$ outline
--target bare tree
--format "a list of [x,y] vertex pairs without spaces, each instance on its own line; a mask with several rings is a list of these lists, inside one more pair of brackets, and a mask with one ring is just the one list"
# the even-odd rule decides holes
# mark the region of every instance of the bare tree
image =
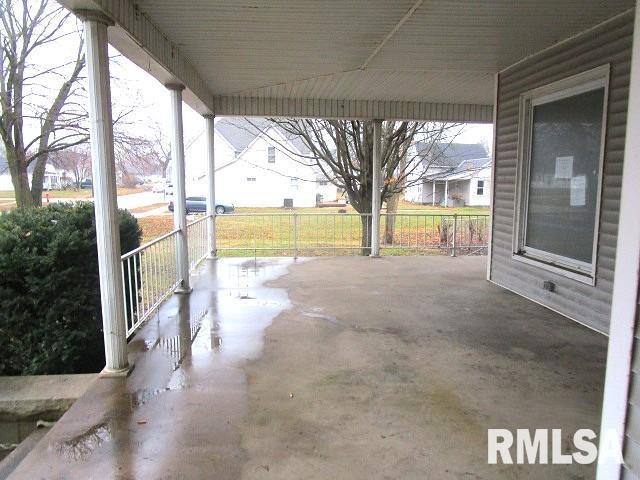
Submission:
[[153,138],[149,152],[149,160],[153,162],[159,169],[163,178],[166,178],[167,169],[171,161],[171,151],[170,142],[165,137],[161,128],[157,123],[153,127]]
[[[0,58],[2,65],[0,80],[0,104],[1,108],[0,131],[15,192],[17,207],[40,206],[45,169],[50,154],[87,141],[88,135],[83,121],[86,117],[86,112],[80,103],[73,100],[81,87],[78,81],[85,64],[82,39],[76,30],[69,28],[69,12],[48,0],[0,0],[1,38]],[[38,65],[34,58],[43,49],[70,35],[77,35],[75,54],[71,60],[62,64],[51,66]],[[30,185],[28,173],[32,169],[32,180]],[[27,138],[28,129],[34,132]]]
[[[317,119],[271,119],[289,138],[296,137],[302,140],[309,151],[308,155],[301,157],[306,164],[318,168],[328,180],[344,191],[355,210],[362,214],[372,214],[373,176],[373,122]],[[383,122],[381,158],[381,203],[400,195],[406,188],[422,182],[431,161],[436,159],[438,155],[430,155],[433,146],[443,141],[450,141],[460,129],[460,124],[450,124],[415,122],[391,122]],[[371,215],[363,215],[362,220],[362,231],[361,246],[363,255],[370,253],[371,237]],[[249,120],[249,124],[267,136],[293,158],[300,158],[297,152],[293,152],[265,127],[262,123]],[[387,221],[394,222],[394,216],[390,216]],[[414,148],[418,140],[422,147]]]
[[87,148],[76,147],[50,153],[50,160],[55,167],[71,174],[74,187],[79,190],[82,182],[91,176],[91,155]]
[[[171,159],[170,145],[158,123],[152,125],[150,134],[143,136],[130,135],[126,132],[119,132],[115,137],[115,153],[116,167],[120,173],[125,183],[139,175],[151,175],[158,174],[165,178]],[[184,147],[188,148],[197,137]]]

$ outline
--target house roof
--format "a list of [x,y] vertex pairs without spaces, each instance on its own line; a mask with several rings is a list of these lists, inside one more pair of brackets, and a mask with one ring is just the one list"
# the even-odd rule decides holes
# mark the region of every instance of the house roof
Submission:
[[249,122],[242,118],[226,118],[219,121],[215,124],[215,128],[231,145],[237,152],[242,152],[256,137],[253,126],[249,124]]
[[271,127],[275,128],[281,135],[303,155],[308,155],[310,151],[302,140],[298,137],[287,132],[275,123],[263,118],[253,118],[250,120],[240,117],[222,119],[216,123],[215,128],[233,147],[238,152],[244,151],[249,145],[253,141],[259,136],[261,132],[265,132]]
[[462,162],[466,160],[481,159],[488,159],[488,154],[483,145],[479,144],[454,143],[446,142],[436,143],[432,145],[418,142],[416,147],[425,167],[457,167]]
[[426,169],[437,167],[439,171],[435,173],[428,174],[426,178],[433,179],[438,179],[469,178],[474,173],[490,164],[491,160],[486,150],[483,145],[479,144],[447,143],[436,143],[430,147],[424,144],[417,144],[418,152],[424,151],[422,161]]
[[[8,163],[5,154],[3,147],[0,150],[0,175],[10,175]],[[45,173],[55,173],[59,170],[55,166],[50,163],[52,162],[47,162]],[[32,173],[35,167],[35,162],[32,162],[27,169],[28,173]]]

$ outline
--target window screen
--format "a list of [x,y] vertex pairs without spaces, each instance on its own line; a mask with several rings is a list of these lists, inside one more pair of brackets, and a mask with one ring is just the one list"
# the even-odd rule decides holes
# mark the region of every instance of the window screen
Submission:
[[275,163],[275,147],[271,146],[269,146],[268,149],[268,163]]
[[581,262],[592,264],[599,179],[599,172],[605,88],[599,88],[587,92],[533,106],[531,118],[531,142],[527,196],[524,248],[528,247]]

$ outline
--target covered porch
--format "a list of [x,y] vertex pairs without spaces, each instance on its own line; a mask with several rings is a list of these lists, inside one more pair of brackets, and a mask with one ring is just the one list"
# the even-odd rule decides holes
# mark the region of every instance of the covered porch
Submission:
[[136,367],[127,379],[100,379],[70,410],[11,476],[11,480],[37,478],[277,478],[281,479],[372,478],[489,478],[493,479],[594,478],[596,465],[487,465],[487,428],[510,426],[525,428],[599,429],[607,338],[485,280],[486,260],[482,257],[388,257],[373,261],[362,256],[306,259],[224,259],[205,261],[192,277],[192,294],[171,297],[129,342],[129,359]]
[[[597,466],[490,466],[486,457],[487,428],[561,428],[568,437],[581,427],[612,433],[626,460],[599,464],[597,478],[605,480],[637,476],[640,454],[637,389],[633,387],[640,237],[637,217],[640,139],[640,19],[633,0],[554,2],[371,1],[367,2],[172,2],[165,0],[59,0],[83,20],[86,38],[94,185],[106,358],[104,377],[81,399],[18,469],[13,478],[48,477],[197,478],[209,473],[217,478],[262,477],[593,478]],[[494,125],[489,262],[474,258],[343,258],[299,261],[216,261],[214,117],[236,116],[354,119],[371,122],[372,174],[371,257],[379,257],[381,136],[384,121],[482,122]],[[174,231],[153,246],[172,269],[167,288],[139,311],[126,313],[139,294],[135,276],[125,283],[123,272],[137,271],[141,252],[119,252],[109,76],[108,43],[152,75],[169,89],[175,198]],[[186,219],[183,102],[203,115],[207,140],[208,216],[196,225],[198,241],[191,241]],[[556,149],[534,159],[535,108],[592,93],[589,156],[582,151],[588,134],[547,133]],[[527,243],[527,219],[535,200],[550,215],[539,224],[554,244],[537,250]],[[562,194],[561,203],[546,195],[528,195],[538,181],[541,189],[551,182]],[[578,130],[586,123],[568,107],[561,121]],[[577,238],[590,248],[582,257],[571,249]],[[188,271],[205,256],[206,264],[191,278]],[[575,223],[582,236],[568,235],[567,222]],[[538,161],[541,173],[528,176]]]

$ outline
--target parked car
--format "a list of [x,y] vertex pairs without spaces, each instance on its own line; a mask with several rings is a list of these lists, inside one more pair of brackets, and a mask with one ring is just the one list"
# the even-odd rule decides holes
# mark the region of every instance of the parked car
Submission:
[[161,183],[157,183],[152,186],[152,192],[155,193],[164,193],[165,191],[165,184]]
[[[206,197],[197,196],[186,197],[186,213],[206,212]],[[216,202],[215,213],[220,214],[232,213],[236,210],[233,204],[225,202]],[[169,211],[174,212],[174,202],[170,201],[168,207]]]
[[89,189],[93,188],[92,179],[88,178],[90,179],[86,179],[81,182],[80,187],[82,189]]

